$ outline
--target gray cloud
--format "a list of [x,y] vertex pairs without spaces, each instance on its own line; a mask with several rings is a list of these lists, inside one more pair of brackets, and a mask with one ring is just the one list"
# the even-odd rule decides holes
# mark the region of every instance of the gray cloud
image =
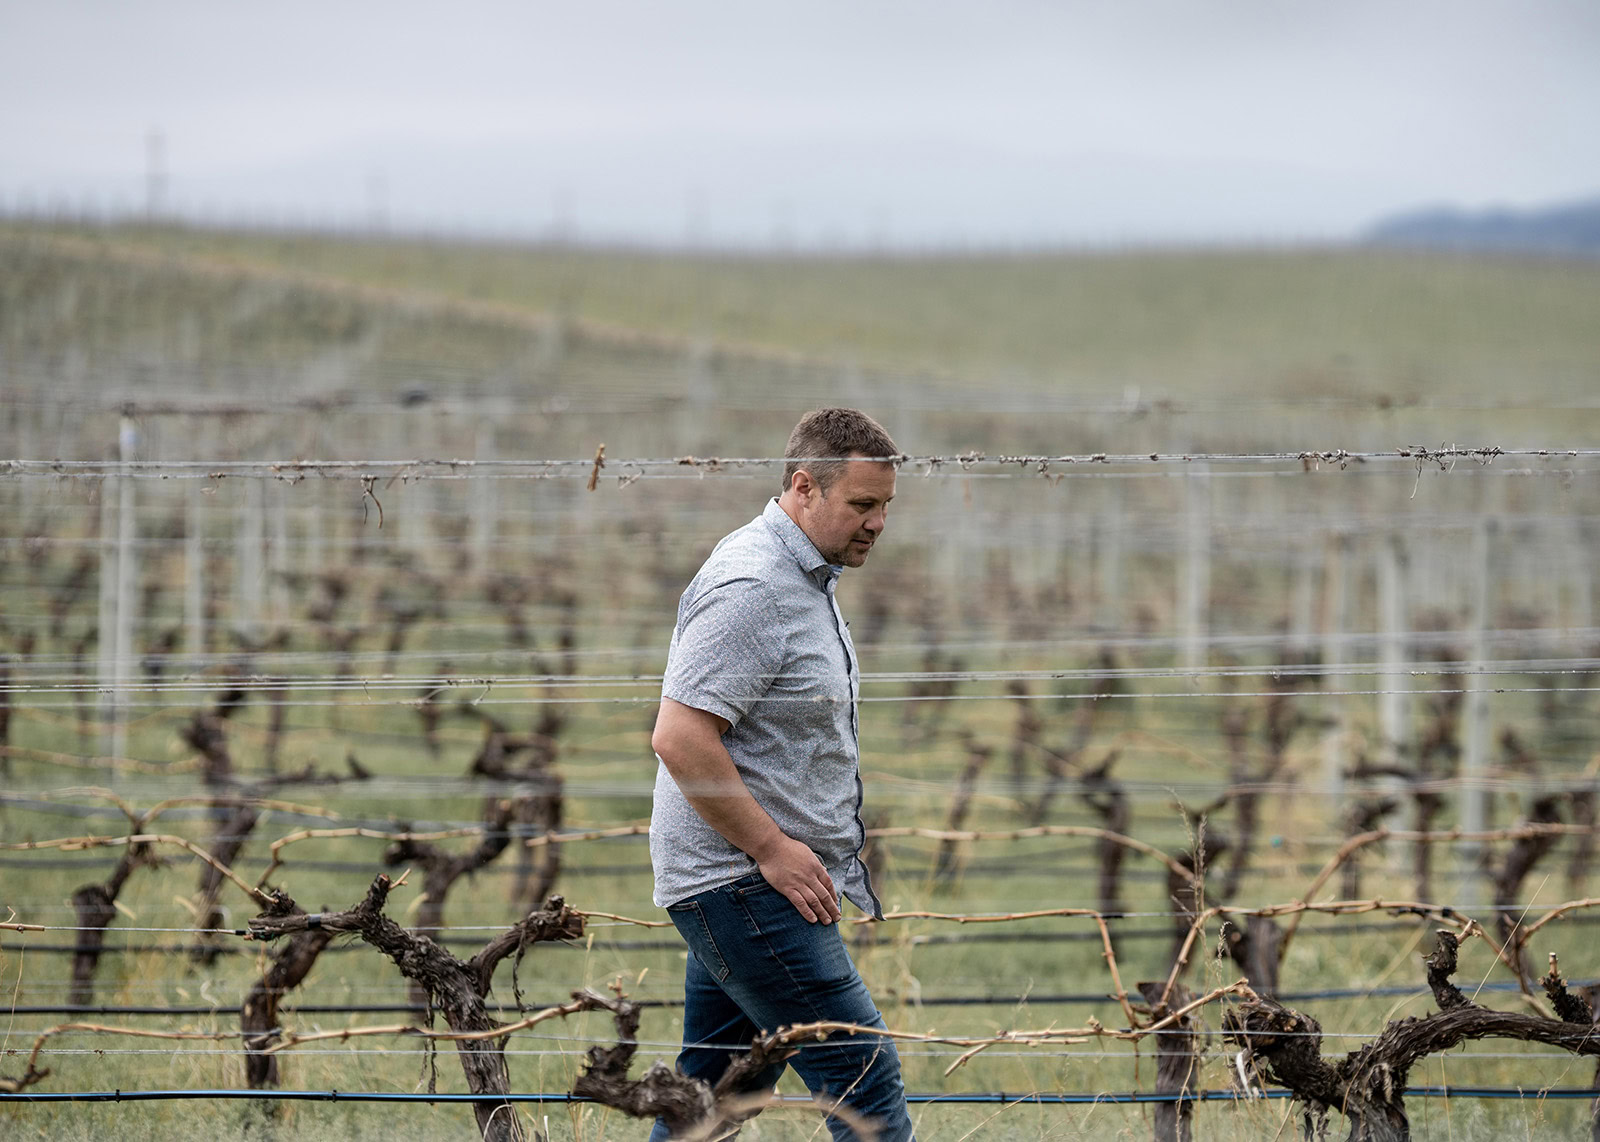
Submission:
[[1600,94],[1600,9],[1586,0],[1293,4],[1238,0],[1107,3],[680,3],[279,5],[266,9],[193,3],[26,5],[10,0],[0,14],[0,195],[141,200],[146,133],[161,129],[176,204],[352,217],[373,206],[377,186],[390,217],[536,232],[564,209],[586,233],[677,239],[693,218],[716,239],[760,241],[785,224],[799,235],[889,233],[902,241],[1320,237],[1347,233],[1374,213],[1427,201],[1532,203],[1600,189],[1600,150],[1591,143]]

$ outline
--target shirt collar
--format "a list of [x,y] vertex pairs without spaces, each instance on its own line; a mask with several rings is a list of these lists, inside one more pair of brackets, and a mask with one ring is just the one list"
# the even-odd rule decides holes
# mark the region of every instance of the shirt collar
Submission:
[[768,503],[763,512],[762,518],[777,536],[800,567],[820,585],[825,588],[842,573],[842,566],[828,563],[803,531],[780,505],[775,496]]

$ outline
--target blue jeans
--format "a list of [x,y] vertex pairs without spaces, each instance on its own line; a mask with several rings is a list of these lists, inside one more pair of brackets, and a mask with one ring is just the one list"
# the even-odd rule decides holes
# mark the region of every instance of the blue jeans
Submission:
[[[757,872],[672,905],[667,910],[689,947],[685,984],[684,1045],[676,1063],[679,1071],[714,1085],[733,1057],[761,1031],[826,1020],[881,1027],[885,1025],[845,946],[838,925],[810,924]],[[907,1142],[913,1138],[896,1049],[891,1039],[867,1034],[847,1036],[836,1033],[824,1041],[804,1044],[795,1056],[752,1077],[751,1092],[770,1091],[785,1067],[791,1065],[812,1093],[841,1101],[853,1112],[877,1125],[879,1142]],[[847,1142],[858,1137],[847,1120],[829,1115],[827,1124],[835,1140]],[[670,1136],[664,1123],[658,1120],[649,1139],[660,1142]]]

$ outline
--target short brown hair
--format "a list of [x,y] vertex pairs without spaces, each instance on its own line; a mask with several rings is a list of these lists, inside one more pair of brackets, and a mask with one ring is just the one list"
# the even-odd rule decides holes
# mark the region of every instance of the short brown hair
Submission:
[[812,411],[803,416],[790,435],[784,451],[785,463],[782,480],[782,491],[790,487],[794,473],[804,467],[824,495],[834,481],[843,471],[848,457],[899,458],[902,454],[884,428],[866,413],[851,408],[831,407]]

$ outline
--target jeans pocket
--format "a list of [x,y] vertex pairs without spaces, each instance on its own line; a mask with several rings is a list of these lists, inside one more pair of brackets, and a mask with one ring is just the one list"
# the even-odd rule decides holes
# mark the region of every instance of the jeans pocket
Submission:
[[774,893],[779,892],[765,878],[761,872],[757,871],[730,883],[728,887],[736,896],[745,897],[753,893],[769,892]]
[[730,971],[713,937],[708,923],[698,901],[688,900],[669,906],[666,910],[692,952],[705,968],[720,982],[728,978]]

